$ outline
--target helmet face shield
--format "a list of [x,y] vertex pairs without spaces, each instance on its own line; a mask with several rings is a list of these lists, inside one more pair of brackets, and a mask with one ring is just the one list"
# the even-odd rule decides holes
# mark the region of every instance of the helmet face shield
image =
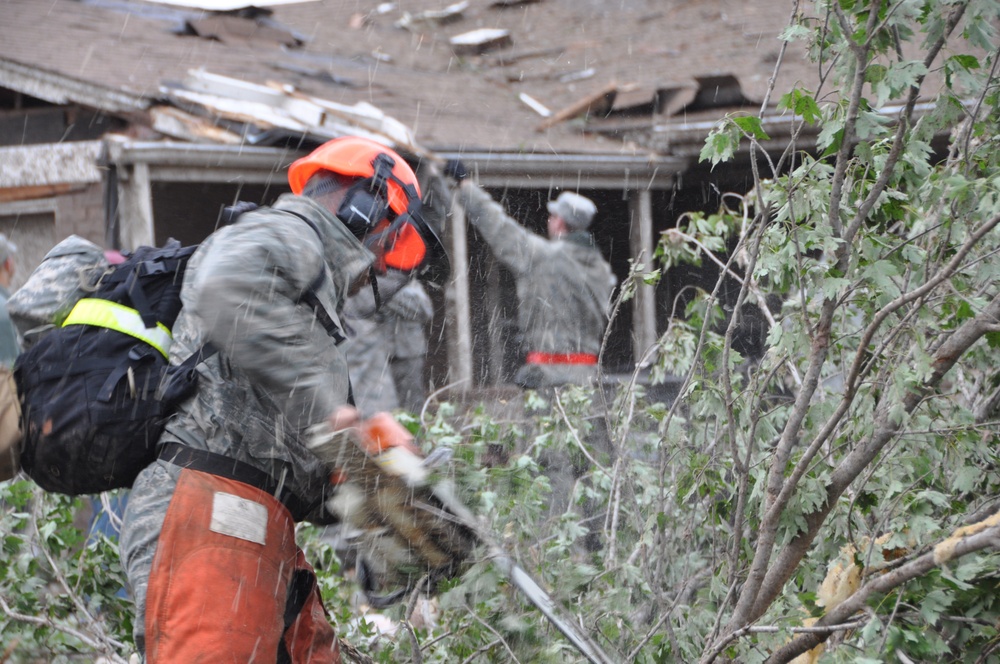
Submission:
[[409,274],[413,273],[429,281],[442,284],[448,278],[450,271],[450,264],[442,243],[431,227],[424,222],[418,211],[400,216],[393,221],[383,220],[364,240],[365,245],[376,255],[376,270],[380,273],[393,270]]

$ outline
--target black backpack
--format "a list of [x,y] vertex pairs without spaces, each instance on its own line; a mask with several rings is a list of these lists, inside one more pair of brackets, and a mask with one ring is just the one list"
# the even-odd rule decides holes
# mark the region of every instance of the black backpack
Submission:
[[[183,247],[172,239],[163,248],[140,247],[122,263],[113,267],[100,279],[95,293],[78,301],[60,326],[44,333],[15,363],[14,374],[21,403],[23,438],[20,458],[21,468],[44,490],[71,495],[89,494],[131,486],[139,472],[156,459],[156,445],[169,415],[197,386],[197,365],[217,351],[209,343],[177,366],[168,361],[170,331],[181,309],[180,294],[187,262],[198,246]],[[327,276],[324,268],[302,298],[337,344],[345,338],[340,328],[321,303],[316,293]],[[244,203],[225,209],[223,220],[227,224],[258,206]],[[319,230],[307,217],[285,210],[311,227],[319,235]]]
[[183,247],[174,239],[161,248],[141,247],[102,277],[94,294],[78,301],[62,325],[46,333],[16,360],[14,373],[22,408],[23,444],[20,461],[22,469],[45,490],[72,495],[92,493],[131,486],[138,472],[153,460],[155,446],[168,414],[197,386],[196,364],[213,352],[211,348],[203,349],[177,367],[168,363],[170,331],[181,309],[180,293],[186,265],[197,246]]

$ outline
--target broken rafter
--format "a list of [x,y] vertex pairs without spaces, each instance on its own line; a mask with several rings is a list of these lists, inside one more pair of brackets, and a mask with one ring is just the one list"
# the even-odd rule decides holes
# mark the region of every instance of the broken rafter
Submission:
[[542,131],[562,122],[584,114],[589,114],[599,109],[608,110],[612,104],[619,88],[618,84],[611,84],[606,87],[585,97],[555,113],[536,128],[537,131]]

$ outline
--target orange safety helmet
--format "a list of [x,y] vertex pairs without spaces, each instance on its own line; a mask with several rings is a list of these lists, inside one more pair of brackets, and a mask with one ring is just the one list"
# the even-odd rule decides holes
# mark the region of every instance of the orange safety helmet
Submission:
[[375,175],[375,159],[382,154],[389,156],[394,163],[391,171],[397,180],[388,180],[387,197],[389,206],[398,216],[406,213],[410,207],[411,197],[404,187],[412,186],[417,200],[421,195],[417,177],[406,161],[393,150],[370,139],[354,136],[346,136],[329,141],[291,164],[288,171],[289,184],[293,192],[298,195],[302,193],[308,180],[319,171],[326,170],[349,177],[368,178]]

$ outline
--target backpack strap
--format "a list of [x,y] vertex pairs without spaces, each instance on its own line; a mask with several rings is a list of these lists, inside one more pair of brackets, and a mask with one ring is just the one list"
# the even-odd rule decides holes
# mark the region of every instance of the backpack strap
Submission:
[[[320,273],[303,294],[299,300],[312,308],[318,320],[335,343],[339,345],[347,338],[341,327],[328,312],[318,297],[317,293],[327,278],[325,261]],[[301,214],[287,209],[280,209],[279,211],[287,213],[296,217],[306,223],[322,241],[322,236],[318,227],[312,220]]]
[[133,258],[136,262],[123,264],[102,278],[102,284],[107,285],[124,282],[126,294],[147,328],[155,328],[159,322],[140,281],[142,277],[179,272],[197,248],[197,245],[182,247],[174,240],[163,248],[174,250],[172,254],[162,255],[152,259],[140,260]]
[[84,298],[78,301],[64,321],[62,326],[79,325],[88,325],[107,328],[129,335],[146,343],[167,357],[172,343],[172,332],[162,324],[155,321],[149,326],[140,311],[112,301],[98,298]]

